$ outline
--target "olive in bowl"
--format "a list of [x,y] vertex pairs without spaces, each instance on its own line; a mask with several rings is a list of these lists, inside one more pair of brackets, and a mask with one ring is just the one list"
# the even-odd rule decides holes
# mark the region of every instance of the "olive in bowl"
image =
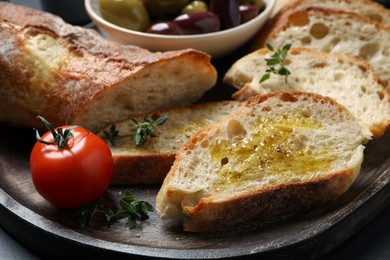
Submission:
[[[221,0],[225,3],[230,2],[239,7],[239,21],[245,21],[230,26],[220,18],[218,11],[222,12],[224,10],[218,8],[219,0],[202,1],[203,4],[199,4],[200,1],[181,0],[177,1],[169,0],[149,0],[156,3],[169,2],[182,2],[179,8],[173,8],[176,12],[165,13],[169,10],[161,8],[157,11],[151,11],[147,4],[148,0],[123,0],[114,2],[123,2],[119,9],[119,15],[115,15],[115,19],[121,20],[120,17],[129,16],[124,14],[134,12],[134,4],[138,10],[137,14],[146,16],[140,24],[131,21],[137,28],[130,29],[125,26],[118,25],[118,21],[110,20],[105,12],[112,7],[103,10],[102,6],[105,1],[113,2],[112,0],[85,0],[85,4],[87,12],[102,34],[109,39],[125,44],[136,45],[147,49],[151,51],[164,51],[191,48],[197,49],[208,53],[214,58],[221,57],[233,51],[253,37],[264,24],[270,16],[275,5],[276,0],[245,0],[240,4],[241,0]],[[250,13],[245,6],[253,7],[253,3],[263,3],[264,5],[258,8],[254,17],[250,18],[247,17]],[[194,2],[199,2],[195,6]],[[138,4],[143,3],[142,7]],[[176,10],[180,10],[178,14]]]

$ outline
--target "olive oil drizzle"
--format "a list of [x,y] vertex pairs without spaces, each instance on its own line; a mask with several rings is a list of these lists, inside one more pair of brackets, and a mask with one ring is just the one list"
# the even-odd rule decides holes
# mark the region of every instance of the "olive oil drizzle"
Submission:
[[299,113],[293,116],[282,115],[275,119],[261,118],[255,122],[257,130],[250,135],[252,136],[239,139],[225,139],[209,146],[210,157],[213,161],[221,162],[218,172],[218,179],[214,186],[217,189],[242,182],[264,179],[277,181],[307,178],[320,172],[329,169],[336,158],[328,148],[324,147],[319,147],[311,148],[305,142],[305,135],[301,133],[307,130],[319,129],[323,127],[320,122],[309,117],[303,113]]

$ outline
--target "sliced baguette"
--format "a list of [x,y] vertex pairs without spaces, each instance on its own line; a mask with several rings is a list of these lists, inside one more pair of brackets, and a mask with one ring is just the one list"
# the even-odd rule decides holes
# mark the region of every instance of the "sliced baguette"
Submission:
[[[134,136],[135,132],[134,123],[131,119],[127,119],[120,122],[116,123],[116,127],[119,132],[119,136],[115,141],[115,146],[110,146],[114,162],[114,172],[111,184],[161,184],[172,166],[177,150],[192,137],[195,133],[203,128],[207,125],[221,120],[240,109],[244,107],[244,102],[234,101],[223,101],[217,102],[204,103],[177,108],[156,111],[147,115],[155,120],[161,116],[166,115],[170,118],[162,125],[156,127],[157,137],[149,139],[145,144],[139,147],[135,145]],[[104,131],[110,132],[109,127],[97,134],[105,139]],[[143,122],[143,117],[136,117],[138,121]]]
[[104,39],[94,30],[69,25],[56,16],[26,7],[0,1],[0,111],[0,123],[30,127],[42,127],[41,122],[36,119],[37,115],[43,116],[55,126],[70,124],[79,124],[95,132],[112,123],[132,115],[141,114],[161,108],[190,104],[197,100],[209,89],[216,84],[217,72],[210,62],[210,57],[206,54],[192,49],[159,53],[153,53],[135,46],[127,46]]
[[275,75],[271,75],[270,79],[259,84],[259,82],[267,67],[265,59],[270,58],[271,52],[267,49],[260,49],[246,56],[235,62],[225,75],[224,79],[226,83],[241,89],[233,94],[234,99],[244,100],[253,95],[264,94],[276,91],[292,91],[311,92],[331,97],[344,106],[360,121],[362,127],[367,132],[367,136],[373,135],[380,138],[390,126],[390,92],[378,78],[376,74],[368,63],[364,59],[338,54],[331,54],[298,47],[293,48],[288,52],[286,63],[286,67],[291,73],[286,83],[285,77]]
[[279,47],[286,43],[292,43],[293,46],[300,46],[326,52],[347,54],[353,56],[360,56],[368,61],[383,81],[390,81],[390,28],[359,14],[335,9],[329,9],[318,7],[307,7],[309,8],[298,9],[281,16],[261,33],[255,48],[265,47],[266,42],[275,47]]
[[386,26],[390,26],[390,10],[386,8],[382,5],[377,2],[368,0],[305,0],[292,0],[287,3],[279,12],[277,15],[283,15],[296,9],[304,7],[308,7],[315,6],[343,10],[360,14],[365,16],[373,20],[381,23]]
[[183,219],[185,231],[202,232],[210,232],[230,230],[237,230],[246,225],[256,225],[284,215],[297,213],[309,208],[318,207],[336,199],[348,189],[358,175],[363,158],[363,137],[357,119],[332,99],[311,93],[289,93],[285,92],[253,97],[247,103],[246,107],[222,121],[212,125],[199,132],[186,144],[182,147],[156,198],[156,207],[158,215],[164,219]]

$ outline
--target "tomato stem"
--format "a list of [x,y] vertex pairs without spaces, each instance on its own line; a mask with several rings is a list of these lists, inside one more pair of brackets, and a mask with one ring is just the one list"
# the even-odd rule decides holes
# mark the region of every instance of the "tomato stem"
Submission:
[[50,131],[53,136],[54,141],[50,142],[44,141],[39,134],[38,130],[36,129],[35,128],[36,133],[36,137],[37,141],[41,143],[51,145],[49,144],[57,145],[58,149],[62,149],[68,145],[68,139],[73,138],[74,138],[74,135],[70,132],[74,129],[79,126],[71,126],[67,128],[63,132],[63,128],[59,127],[55,130],[49,121],[48,121],[44,118],[40,116],[36,117],[41,120],[49,131]]

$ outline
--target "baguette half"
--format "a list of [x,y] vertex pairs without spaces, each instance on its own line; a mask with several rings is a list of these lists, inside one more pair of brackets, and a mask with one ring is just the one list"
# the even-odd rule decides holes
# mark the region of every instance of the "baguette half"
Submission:
[[390,127],[390,93],[369,64],[363,59],[340,54],[333,54],[322,52],[300,47],[292,47],[287,55],[285,65],[291,74],[286,82],[285,77],[272,74],[269,79],[261,83],[258,83],[268,67],[267,67],[265,59],[268,59],[272,53],[267,49],[260,49],[252,53],[247,55],[236,61],[224,76],[224,81],[240,90],[233,94],[233,98],[240,100],[244,100],[253,95],[264,94],[276,91],[292,91],[311,92],[331,97],[344,106],[359,120],[363,129],[367,132],[367,136],[373,135],[378,138]]
[[0,111],[0,122],[5,124],[39,128],[43,125],[36,119],[37,115],[43,116],[55,126],[67,123],[81,125],[95,132],[110,124],[133,115],[143,114],[157,109],[194,103],[209,89],[215,85],[217,78],[217,72],[210,62],[210,55],[191,49],[159,53],[153,53],[135,46],[127,46],[104,39],[94,30],[70,25],[56,16],[26,7],[0,1]]
[[297,93],[280,92],[251,98],[247,103],[245,108],[218,123],[214,124],[199,132],[186,144],[181,149],[156,198],[156,207],[158,215],[164,219],[184,219],[184,230],[195,232],[212,232],[237,230],[247,225],[255,226],[281,216],[292,214],[323,205],[335,200],[349,188],[358,175],[363,159],[363,137],[357,119],[347,110],[332,99],[311,93]]
[[276,48],[290,42],[294,46],[301,46],[325,52],[336,53],[341,53],[353,56],[359,56],[367,60],[379,76],[381,80],[388,82],[390,79],[390,28],[359,14],[335,9],[316,7],[309,7],[307,8],[297,9],[284,15],[279,16],[277,20],[262,31],[256,45],[256,49],[263,47],[267,43]]
[[[161,184],[172,166],[176,153],[182,145],[188,141],[195,133],[208,125],[219,121],[240,109],[244,107],[245,102],[235,101],[222,101],[220,102],[210,102],[175,108],[155,111],[148,114],[148,117],[155,120],[161,116],[165,115],[169,117],[167,121],[162,125],[156,127],[156,138],[149,138],[147,142],[141,146],[136,146],[134,139],[135,132],[134,123],[131,119],[126,119],[115,124],[119,136],[115,140],[115,146],[110,146],[114,162],[114,172],[111,184]],[[110,132],[109,127],[98,134],[101,138],[107,139],[103,131]],[[135,117],[139,122],[143,122],[143,117]]]

